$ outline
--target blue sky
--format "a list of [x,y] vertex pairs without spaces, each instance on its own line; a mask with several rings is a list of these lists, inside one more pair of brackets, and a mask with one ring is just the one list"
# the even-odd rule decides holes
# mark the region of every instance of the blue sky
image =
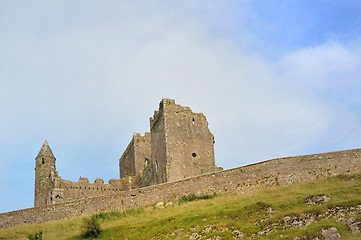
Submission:
[[46,138],[57,159],[57,169],[62,177],[76,182],[81,175],[93,182],[97,176],[107,180],[119,177],[118,160],[129,142],[133,133],[149,131],[149,120],[162,98],[173,98],[178,103],[205,114],[216,140],[215,149],[217,165],[227,169],[278,157],[342,150],[361,147],[361,9],[361,2],[356,0],[336,1],[331,0],[317,1],[194,1],[0,1],[0,193],[0,212],[32,207],[33,203],[35,157]]

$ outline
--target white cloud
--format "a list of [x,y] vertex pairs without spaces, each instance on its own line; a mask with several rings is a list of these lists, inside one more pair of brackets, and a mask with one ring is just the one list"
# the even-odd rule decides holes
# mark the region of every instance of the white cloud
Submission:
[[[157,108],[162,97],[174,98],[178,104],[189,106],[196,112],[203,112],[209,121],[211,130],[215,134],[217,165],[229,168],[277,157],[323,151],[329,151],[361,145],[359,138],[361,132],[360,109],[361,104],[359,79],[361,66],[360,41],[344,44],[332,42],[287,52],[278,62],[271,62],[257,50],[248,48],[249,34],[238,30],[236,36],[225,34],[235,19],[228,15],[227,5],[219,2],[219,7],[206,7],[196,4],[188,12],[189,2],[177,6],[149,4],[142,6],[132,3],[99,7],[94,1],[80,12],[58,3],[47,12],[38,6],[16,13],[9,10],[7,18],[14,19],[13,26],[7,27],[3,18],[0,22],[0,29],[8,33],[2,40],[0,59],[0,105],[2,109],[0,151],[23,149],[18,161],[32,161],[46,137],[55,153],[61,176],[75,180],[81,175],[93,180],[97,177],[112,178],[118,176],[117,161],[134,132],[149,131],[148,119]],[[7,157],[12,155],[8,153],[0,157],[1,171],[10,169]],[[42,22],[44,18],[51,19],[49,26]],[[21,185],[20,180],[16,179],[13,184]]]

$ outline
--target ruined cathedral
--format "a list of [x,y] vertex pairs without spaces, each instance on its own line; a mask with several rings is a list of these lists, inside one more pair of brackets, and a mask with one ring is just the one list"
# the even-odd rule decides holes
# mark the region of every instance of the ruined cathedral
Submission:
[[119,160],[120,179],[110,179],[108,185],[99,177],[91,184],[87,178],[79,178],[79,182],[74,182],[60,178],[57,172],[55,163],[56,159],[46,139],[36,158],[35,177],[35,187],[34,206],[41,206],[104,195],[121,191],[181,180],[186,178],[217,171],[222,169],[215,166],[214,149],[214,137],[208,129],[208,123],[203,113],[193,113],[190,108],[177,105],[173,99],[164,99],[159,103],[159,108],[150,119],[150,132],[146,132],[143,137],[139,132],[134,134],[128,146]]

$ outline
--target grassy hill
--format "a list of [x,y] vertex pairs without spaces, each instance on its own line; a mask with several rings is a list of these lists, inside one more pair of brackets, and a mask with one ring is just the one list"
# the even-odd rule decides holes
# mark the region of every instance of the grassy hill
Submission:
[[102,231],[98,239],[252,239],[324,239],[330,236],[341,236],[341,239],[361,239],[361,204],[361,174],[356,175],[343,175],[285,187],[275,187],[248,194],[230,193],[218,196],[204,196],[202,200],[194,196],[184,198],[178,203],[169,204],[163,208],[152,206],[127,210],[123,212],[100,213],[94,216],[80,217],[54,222],[9,228],[0,230],[0,239],[27,239],[27,234],[34,234],[41,231],[44,239],[81,239],[84,226],[91,217],[101,224]]

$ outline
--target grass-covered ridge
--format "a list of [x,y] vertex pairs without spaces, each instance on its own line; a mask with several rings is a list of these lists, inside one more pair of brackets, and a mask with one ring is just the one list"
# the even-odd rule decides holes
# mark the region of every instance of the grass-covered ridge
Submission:
[[361,239],[361,234],[356,231],[361,225],[361,174],[356,175],[342,175],[300,184],[291,185],[286,187],[275,187],[245,195],[230,193],[219,196],[209,196],[201,197],[191,196],[171,205],[161,208],[150,206],[142,208],[130,209],[120,212],[100,213],[94,216],[76,218],[47,223],[16,227],[0,230],[0,239],[26,239],[27,234],[34,234],[41,231],[43,239],[81,239],[86,220],[94,217],[100,224],[102,231],[97,239],[250,239],[293,239],[297,236],[301,239],[324,239],[321,231],[335,227],[343,239]]

